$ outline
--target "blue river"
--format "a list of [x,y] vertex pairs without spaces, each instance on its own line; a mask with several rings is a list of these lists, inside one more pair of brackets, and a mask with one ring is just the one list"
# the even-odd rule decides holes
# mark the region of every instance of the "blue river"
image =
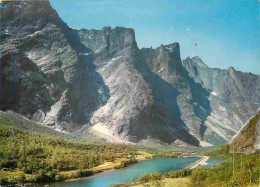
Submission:
[[[50,186],[54,187],[106,187],[111,184],[118,183],[123,183],[137,178],[141,175],[145,173],[151,173],[155,172],[164,173],[169,171],[182,169],[186,167],[200,158],[197,157],[192,157],[188,158],[164,158],[152,159],[144,161],[139,161],[139,162],[128,167],[127,168],[107,171],[93,176],[74,181],[64,182],[55,183]],[[217,159],[219,160],[213,159],[213,162],[210,158],[208,161],[209,165],[203,166],[204,167],[211,167],[216,164],[223,160]]]

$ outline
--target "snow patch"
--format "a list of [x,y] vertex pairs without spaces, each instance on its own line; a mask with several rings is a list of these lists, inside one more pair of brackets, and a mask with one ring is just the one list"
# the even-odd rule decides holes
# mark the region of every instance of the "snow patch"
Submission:
[[71,27],[68,28],[75,30],[79,30],[78,29]]
[[109,142],[118,143],[133,144],[135,143],[129,142],[130,141],[120,139],[120,137],[112,135],[108,129],[108,128],[103,125],[101,124],[103,123],[98,123],[96,124],[91,128],[90,132],[91,132],[102,138],[103,138],[109,141]]
[[202,147],[208,147],[215,146],[213,145],[208,142],[204,140],[199,140],[201,148]]
[[209,94],[216,96],[218,95],[218,93],[214,91],[213,91]]
[[54,130],[59,132],[63,132],[63,131],[57,128],[53,128]]
[[222,106],[219,106],[219,110],[222,111],[226,111],[226,108]]
[[200,109],[201,109],[206,112],[206,111],[200,104]]
[[34,32],[34,33],[27,36],[28,37],[33,37],[38,34],[42,32],[43,31],[38,31]]
[[191,98],[191,96],[187,95],[186,98],[190,100]]
[[169,50],[172,51],[172,48],[170,47],[167,47],[165,48]]
[[51,57],[50,53],[49,55],[47,55],[39,59],[38,61],[42,61],[47,59]]
[[102,123],[98,123],[96,124],[91,128],[94,129],[96,131],[97,131],[103,134],[111,136],[112,135],[107,128],[108,127],[103,126]]
[[156,73],[159,73],[161,72],[166,69],[164,68],[163,68]]
[[90,54],[91,53],[79,53],[79,55],[83,55],[86,56]]
[[115,61],[123,57],[124,56],[120,56],[118,57],[113,58],[110,60]]
[[98,53],[102,51],[107,45],[103,45],[105,46],[102,46],[95,51],[94,52],[94,53]]

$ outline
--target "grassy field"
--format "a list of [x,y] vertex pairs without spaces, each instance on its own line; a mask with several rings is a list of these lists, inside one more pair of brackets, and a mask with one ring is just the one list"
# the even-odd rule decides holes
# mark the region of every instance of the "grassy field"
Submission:
[[[186,177],[184,178],[166,178],[162,180],[155,181],[141,184],[137,185],[133,185],[130,187],[199,187],[193,184],[192,185],[191,179],[190,177]],[[254,184],[250,185],[243,186],[246,187],[257,187],[260,185]],[[215,187],[220,187],[216,185]]]
[[164,178],[166,179],[154,181],[142,184],[130,186],[133,187],[189,187],[191,186],[191,182],[190,178],[173,178],[175,179],[169,178]]

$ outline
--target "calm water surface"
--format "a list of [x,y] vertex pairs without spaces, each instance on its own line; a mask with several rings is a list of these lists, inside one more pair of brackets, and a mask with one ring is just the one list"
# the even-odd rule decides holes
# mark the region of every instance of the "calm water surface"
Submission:
[[197,157],[193,157],[189,158],[164,158],[154,159],[143,161],[138,162],[140,163],[134,164],[124,169],[119,169],[105,172],[86,178],[82,180],[67,182],[53,184],[50,186],[55,187],[105,187],[111,184],[116,183],[121,183],[130,181],[131,179],[135,179],[139,177],[141,175],[145,173],[149,173],[158,172],[162,173],[174,170],[183,169],[200,158]]

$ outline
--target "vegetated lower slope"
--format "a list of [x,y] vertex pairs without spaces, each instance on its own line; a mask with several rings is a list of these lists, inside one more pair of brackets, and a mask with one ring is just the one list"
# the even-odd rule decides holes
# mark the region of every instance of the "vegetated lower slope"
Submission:
[[[219,164],[211,169],[205,168],[199,169],[195,169],[192,173],[192,182],[197,185],[208,186],[227,186],[225,185],[234,186],[246,186],[250,184],[250,183],[255,184],[259,184],[259,169],[260,163],[259,154],[259,150],[257,150],[253,153],[247,154],[242,153],[230,154],[230,145],[226,144],[205,153],[205,155],[215,158],[225,159],[225,161]],[[233,172],[233,155],[234,157],[234,175]]]
[[248,154],[249,153],[253,153],[258,149],[260,148],[259,146],[260,120],[260,111],[258,111],[258,113],[250,119],[240,131],[234,136],[229,144],[230,144],[230,152],[244,152]]
[[[91,141],[80,139],[72,134],[57,131],[47,126],[29,120],[20,114],[14,113],[10,111],[4,112],[0,111],[0,185],[5,185],[10,184],[11,180],[12,154],[12,139],[13,141],[14,151],[13,168],[12,175],[14,184],[33,183],[46,183],[68,179],[89,176],[101,171],[98,166],[105,162],[113,165],[107,169],[127,167],[130,164],[138,162],[136,159],[141,159],[163,157],[177,157],[183,152],[193,151],[191,149],[187,150],[172,146],[168,149],[167,147],[150,148],[141,146],[105,143],[92,136]],[[13,120],[14,119],[14,129],[12,137]]]
[[[15,118],[15,125],[12,137],[12,117],[10,120],[9,115],[0,114],[0,169],[0,185],[6,185],[11,183],[11,173],[10,168],[13,167],[12,178],[13,176],[13,183],[45,183],[83,176],[91,175],[94,171],[88,169],[99,165],[107,161],[113,161],[119,158],[126,158],[132,154],[137,153],[137,148],[130,145],[117,145],[106,143],[96,142],[88,142],[81,140],[67,138],[67,135],[53,130],[47,127],[42,127],[39,125],[26,120],[18,120],[17,115]],[[77,170],[69,175],[61,175],[60,171]],[[12,139],[13,141],[13,153],[14,159],[12,164]],[[30,127],[33,129],[25,129]]]
[[[31,132],[47,134],[55,137],[66,138],[82,139],[86,139],[93,142],[94,141],[105,141],[97,137],[92,134],[88,133],[88,131],[84,131],[84,135],[81,131],[77,131],[73,133],[67,133],[69,132],[59,130],[54,127],[48,126],[42,123],[35,121],[31,120],[20,114],[12,111],[8,111],[4,112],[0,110],[0,120],[3,121],[10,123],[9,122],[14,120],[14,127],[19,128],[19,129]],[[86,124],[83,128],[89,128]]]
[[[7,112],[0,111],[0,120],[2,124],[6,123],[7,124],[12,125],[14,119],[14,127],[23,130],[31,132],[47,134],[49,135],[58,137],[62,138],[73,138],[72,134],[60,132],[52,128],[42,124],[32,121],[28,119],[22,115],[21,114],[10,111],[5,111]],[[11,126],[10,127],[11,129]]]

